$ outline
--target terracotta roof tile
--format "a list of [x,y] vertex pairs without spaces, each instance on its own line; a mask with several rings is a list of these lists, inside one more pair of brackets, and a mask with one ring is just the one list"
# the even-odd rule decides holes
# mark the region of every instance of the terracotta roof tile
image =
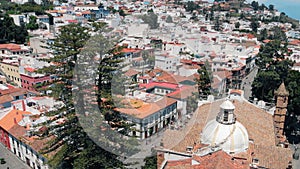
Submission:
[[12,128],[15,124],[19,123],[23,118],[24,115],[28,115],[32,114],[29,112],[18,110],[14,110],[16,109],[12,110],[7,114],[0,120],[0,126],[6,130],[7,131]]
[[13,101],[14,99],[12,96],[8,95],[2,95],[4,96],[0,96],[0,104]]
[[194,86],[186,86],[182,87],[178,90],[177,90],[174,92],[168,94],[167,96],[178,99],[185,99],[189,96],[193,96],[192,95],[193,92],[197,92],[197,88]]
[[8,88],[10,89],[0,90],[0,95],[5,95],[9,94],[13,96],[17,96],[23,94],[25,94],[27,91],[25,89],[19,88]]
[[[236,100],[234,101],[235,109],[235,114],[237,119],[240,123],[244,125],[247,130],[249,135],[249,139],[253,140],[254,146],[252,151],[249,145],[249,150],[243,154],[243,153],[236,154],[235,156],[241,158],[247,158],[247,161],[252,158],[248,155],[253,151],[257,158],[259,158],[261,166],[269,168],[287,168],[288,163],[291,159],[292,154],[290,150],[285,148],[276,147],[275,142],[275,136],[273,123],[273,119],[272,115],[250,103],[246,101],[241,102]],[[185,126],[185,127],[179,130],[167,130],[164,135],[163,144],[165,148],[170,149],[181,152],[185,152],[186,146],[193,146],[195,143],[200,144],[200,134],[206,123],[215,118],[219,110],[219,106],[225,100],[220,100],[212,103],[205,104],[199,107],[197,112],[193,114],[189,122]],[[175,135],[177,139],[173,139]]]
[[139,72],[133,69],[129,69],[126,73],[125,71],[125,76],[131,77],[131,76],[139,74]]
[[[135,108],[116,108],[116,110],[120,112],[125,114],[135,116],[133,117],[139,118],[141,119],[146,117],[152,114],[157,112],[165,107],[173,104],[177,101],[171,98],[165,97],[164,98],[154,103],[148,103],[141,101],[140,100],[141,104],[140,104]],[[135,107],[134,105],[133,107]]]
[[16,50],[20,50],[21,48],[19,45],[15,44],[0,44],[0,49]]
[[[232,159],[232,156],[229,155],[223,151],[217,151],[217,152],[203,156],[197,156],[195,155],[191,158],[180,160],[168,161],[167,164],[166,168],[169,169],[245,169],[249,168],[249,164],[247,163],[243,160]],[[200,164],[196,164],[192,165],[192,160],[194,160]]]

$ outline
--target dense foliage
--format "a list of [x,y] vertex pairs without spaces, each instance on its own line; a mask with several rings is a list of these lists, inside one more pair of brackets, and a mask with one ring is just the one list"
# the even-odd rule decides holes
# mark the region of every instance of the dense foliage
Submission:
[[147,157],[144,159],[145,163],[145,165],[141,168],[144,169],[157,169],[157,156],[155,155],[153,156]]
[[20,44],[25,43],[28,35],[25,25],[18,26],[14,24],[13,18],[10,17],[6,14],[2,16],[0,14],[0,40],[4,42],[14,42]]
[[149,24],[150,28],[151,29],[155,29],[159,27],[158,18],[158,17],[155,13],[151,12],[148,12],[150,13],[141,16],[141,18],[145,23]]
[[43,5],[39,5],[34,2],[27,2],[23,4],[18,4],[11,2],[9,2],[5,0],[0,0],[0,9],[4,10],[5,11],[9,14],[20,14],[26,12],[34,12],[38,15],[45,14],[45,10],[52,9],[53,7],[51,3],[50,3],[46,0],[44,1]]
[[274,40],[261,46],[260,52],[257,56],[256,64],[259,69],[258,73],[256,76],[252,85],[252,95],[260,100],[262,100],[273,103],[275,102],[274,90],[275,92],[283,81],[289,93],[289,99],[288,108],[285,127],[285,131],[287,135],[290,142],[296,141],[292,139],[291,134],[294,130],[297,130],[297,119],[295,115],[300,115],[300,110],[299,106],[300,102],[300,85],[299,87],[300,72],[291,69],[293,62],[285,58],[290,55],[290,54],[287,48],[287,45],[284,41]]
[[39,28],[39,25],[37,23],[37,18],[35,16],[31,15],[29,18],[29,22],[30,23],[26,24],[26,28],[30,30],[35,30]]
[[200,97],[205,98],[210,94],[211,94],[211,84],[212,84],[211,82],[212,78],[211,80],[211,75],[210,70],[207,70],[210,68],[205,66],[199,69],[198,70],[199,78],[196,79],[196,80],[198,87],[198,92]]
[[289,60],[284,58],[286,55],[290,55],[287,48],[287,45],[282,43],[277,40],[275,40],[261,46],[259,54],[257,55],[256,64],[259,69],[259,71],[252,85],[252,91],[254,96],[261,100],[272,102],[274,95],[274,90],[278,88],[281,82],[287,78],[289,69],[290,69],[293,63]]

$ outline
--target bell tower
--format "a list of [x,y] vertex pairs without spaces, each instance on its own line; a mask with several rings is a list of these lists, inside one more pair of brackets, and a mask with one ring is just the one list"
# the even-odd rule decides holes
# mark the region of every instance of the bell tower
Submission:
[[276,145],[284,143],[286,141],[283,130],[284,128],[285,118],[287,110],[288,100],[289,92],[287,91],[285,86],[283,82],[282,82],[279,88],[274,92],[276,99],[276,109],[273,116],[274,121],[275,133],[276,138],[275,139]]

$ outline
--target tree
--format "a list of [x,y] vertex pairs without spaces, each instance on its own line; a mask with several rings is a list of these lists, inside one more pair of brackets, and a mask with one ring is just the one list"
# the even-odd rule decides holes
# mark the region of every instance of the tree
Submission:
[[185,7],[186,11],[191,12],[191,13],[195,10],[199,9],[199,5],[192,1],[188,1],[184,7]]
[[119,15],[124,17],[125,16],[127,15],[125,14],[124,10],[120,9],[122,10],[119,10]]
[[284,57],[290,54],[287,48],[287,44],[282,44],[281,41],[274,40],[264,45],[262,45],[258,54],[256,58],[256,62],[255,62],[259,69],[259,71],[254,80],[252,87],[252,92],[255,97],[262,100],[266,101],[271,102],[274,97],[274,91],[278,88],[282,81],[283,81],[288,77],[288,73],[293,63],[289,60]]
[[271,32],[269,38],[269,39],[276,40],[285,41],[283,42],[287,41],[287,38],[285,32],[280,28],[281,27],[275,26],[271,28],[270,31]]
[[270,4],[269,6],[269,10],[272,11],[274,10],[274,5]]
[[274,96],[274,90],[280,85],[281,81],[280,76],[274,71],[260,71],[255,78],[253,83],[252,84],[252,91],[254,96],[260,100],[271,102]]
[[143,169],[157,169],[157,156],[155,155],[153,156],[147,157],[144,159],[145,163],[144,167],[143,165],[142,168]]
[[[80,90],[76,92],[74,98],[77,98],[75,106],[76,111],[82,126],[88,133],[89,137],[106,150],[114,153],[122,157],[131,155],[139,150],[135,146],[138,141],[134,138],[125,138],[131,130],[131,124],[128,124],[126,118],[122,116],[116,109],[118,105],[122,100],[122,97],[120,101],[115,100],[116,89],[119,93],[123,92],[125,77],[117,77],[122,75],[122,68],[125,66],[123,62],[123,54],[121,51],[123,47],[116,46],[116,45],[120,38],[113,34],[109,31],[99,32],[88,40],[86,45],[80,54],[79,60],[75,69],[76,75],[76,82],[75,84]],[[90,92],[95,92],[95,94],[91,96]],[[89,112],[88,115],[81,112]],[[90,96],[86,98],[82,96]],[[112,84],[114,83],[120,83],[118,84]]]
[[221,27],[220,29],[220,22],[219,17],[215,17],[217,18],[214,20],[214,28],[216,31],[220,31]]
[[262,41],[268,38],[268,32],[266,28],[265,27],[262,31],[261,29],[258,39],[260,41]]
[[192,93],[192,95],[187,97],[187,103],[186,110],[187,114],[192,113],[197,109],[198,105],[199,93]]
[[[54,82],[55,89],[52,93],[60,98],[64,102],[65,106],[64,108],[50,114],[55,114],[59,116],[63,116],[66,120],[63,124],[50,127],[50,131],[48,136],[55,135],[55,139],[49,142],[47,147],[41,151],[45,154],[58,150],[54,157],[50,159],[49,164],[54,168],[112,168],[116,167],[122,169],[123,165],[119,160],[115,160],[119,157],[111,153],[96,145],[90,137],[84,130],[82,126],[83,123],[79,123],[80,114],[84,114],[85,110],[83,102],[84,97],[81,92],[76,92],[72,94],[72,86],[80,85],[72,80],[75,78],[82,83],[86,83],[80,80],[81,76],[73,76],[73,72],[75,67],[75,63],[78,61],[78,57],[84,47],[90,36],[87,31],[89,29],[76,24],[72,24],[61,27],[60,32],[56,38],[54,44],[49,47],[55,52],[55,57],[51,61],[57,62],[59,66],[54,69],[49,69],[49,73],[58,75],[61,80]],[[76,109],[75,104],[81,104],[80,109]],[[75,94],[78,99],[73,100]],[[101,116],[96,119],[101,120]]]
[[26,28],[30,30],[35,30],[39,28],[39,25],[38,25],[36,20],[38,19],[34,16],[32,14],[29,18],[29,22],[30,23],[26,24]]
[[246,17],[245,16],[244,13],[241,13],[239,19],[242,20]]
[[253,18],[250,24],[250,28],[251,26],[252,31],[256,33],[259,27],[260,26],[258,21],[254,19]]
[[263,10],[267,9],[267,8],[263,2],[260,7],[259,5],[259,10]]
[[171,16],[169,14],[166,19],[167,24],[168,23],[172,23],[173,21]]
[[0,21],[0,40],[8,42],[14,42],[20,44],[26,42],[26,37],[27,39],[28,34],[27,30],[26,30],[24,25],[18,26],[14,24],[13,18],[9,17],[10,16],[6,14],[2,16],[0,15],[1,19],[2,18]]
[[73,61],[77,62],[77,56],[80,52],[80,51],[84,46],[86,42],[89,38],[90,36],[88,33],[88,28],[80,26],[81,25],[75,24],[71,24],[61,27],[60,32],[60,33],[56,39],[55,39],[53,44],[51,45],[51,49],[56,52],[56,56],[53,61],[64,62],[68,62],[68,66],[74,65]]
[[235,23],[235,28],[238,29],[239,29],[240,25],[240,23],[238,22]]
[[254,10],[257,11],[259,7],[259,3],[256,1],[252,1],[251,5]]
[[149,13],[146,15],[146,14],[142,16],[141,17],[141,18],[145,23],[149,24],[150,28],[151,29],[155,29],[159,27],[158,18],[158,17],[155,13],[151,12]]
[[28,33],[27,30],[24,25],[20,25],[22,26],[16,26],[14,32],[15,30],[15,35],[14,37],[15,43],[22,44],[24,44],[26,41],[28,37]]
[[200,97],[205,97],[203,98],[207,97],[210,93],[211,95],[211,76],[207,67],[203,67],[199,69],[198,70],[199,78],[196,79],[196,80],[198,87],[198,92]]

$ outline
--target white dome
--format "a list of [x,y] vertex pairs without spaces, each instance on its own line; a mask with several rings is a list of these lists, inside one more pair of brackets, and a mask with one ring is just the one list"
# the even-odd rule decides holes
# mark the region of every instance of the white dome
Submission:
[[208,144],[211,146],[217,146],[223,149],[223,151],[227,152],[228,153],[237,153],[245,151],[248,149],[249,142],[248,135],[246,128],[240,123],[236,121],[234,124],[226,125],[227,124],[222,124],[216,121],[217,120],[211,120],[205,127],[202,134],[201,141],[204,144]]
[[223,102],[220,106],[220,108],[230,110],[235,109],[235,107],[231,101],[227,100]]

